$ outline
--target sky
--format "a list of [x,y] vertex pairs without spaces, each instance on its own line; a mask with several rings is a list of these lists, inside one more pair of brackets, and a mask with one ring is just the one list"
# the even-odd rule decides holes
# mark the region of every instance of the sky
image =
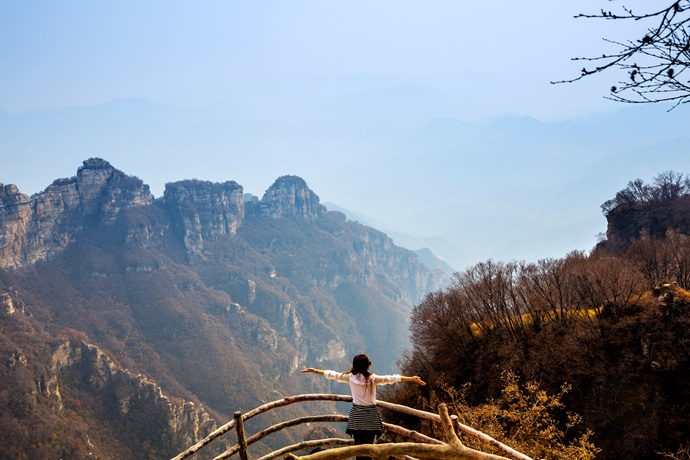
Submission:
[[[82,160],[99,155],[124,172],[141,177],[159,198],[166,182],[192,178],[216,181],[234,180],[259,197],[279,175],[299,174],[322,199],[367,216],[382,229],[434,238],[436,221],[453,222],[437,232],[455,240],[456,253],[475,251],[472,260],[493,257],[508,259],[559,256],[572,249],[589,250],[606,224],[597,207],[643,170],[645,180],[678,162],[665,150],[656,172],[647,165],[625,170],[615,181],[593,183],[588,169],[581,167],[582,182],[567,173],[585,147],[543,145],[537,136],[523,146],[520,139],[505,139],[493,158],[517,152],[531,158],[529,164],[509,157],[498,176],[469,149],[452,159],[446,148],[460,148],[456,133],[468,128],[462,122],[479,123],[512,113],[550,123],[622,109],[604,96],[621,75],[596,75],[571,84],[550,83],[578,76],[583,63],[571,58],[597,56],[617,49],[604,39],[622,41],[644,35],[644,23],[575,18],[577,14],[644,4],[641,0],[623,3],[605,0],[512,1],[392,0],[335,2],[283,0],[231,1],[27,1],[0,0],[0,183],[15,183],[24,194],[40,193],[55,178],[73,176]],[[590,201],[571,206],[568,217],[558,211],[559,200],[588,196]],[[499,148],[492,135],[482,137],[480,123],[470,129],[482,146]],[[635,133],[649,149],[665,139],[645,135],[643,125]],[[585,151],[594,166],[606,150],[602,144]],[[493,253],[481,235],[502,241]],[[535,150],[549,160],[552,169],[542,168]],[[560,189],[569,190],[568,198],[553,194]],[[556,203],[548,206],[538,201],[544,197]],[[514,240],[506,236],[525,228]],[[506,210],[506,194],[514,204]],[[550,160],[563,156],[561,166]],[[446,138],[433,137],[438,129]],[[673,118],[685,113],[676,108]]]
[[596,12],[617,2],[590,0],[547,2],[532,0],[521,1],[461,2],[453,0],[390,0],[337,2],[283,1],[120,1],[116,2],[1,0],[0,9],[0,85],[0,110],[16,113],[39,109],[97,105],[119,98],[139,97],[162,103],[201,107],[224,101],[245,107],[235,117],[282,117],[293,115],[296,94],[314,98],[338,91],[338,87],[362,79],[419,83],[456,94],[467,101],[460,114],[471,120],[496,113],[515,112],[546,119],[612,106],[602,98],[611,80],[594,78],[574,85],[553,85],[549,82],[575,77],[582,64],[570,61],[574,56],[597,55],[607,49],[601,38],[620,38],[641,25],[572,18],[579,13]]

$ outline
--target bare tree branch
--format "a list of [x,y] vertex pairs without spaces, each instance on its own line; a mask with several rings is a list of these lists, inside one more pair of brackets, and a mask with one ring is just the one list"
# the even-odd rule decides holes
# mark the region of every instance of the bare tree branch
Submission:
[[690,101],[690,81],[685,79],[686,70],[690,65],[690,0],[678,0],[663,8],[655,11],[638,14],[623,6],[623,13],[617,14],[603,10],[598,14],[579,14],[576,18],[644,21],[653,23],[642,38],[620,42],[605,39],[604,41],[619,47],[619,52],[593,57],[579,57],[572,60],[594,63],[594,67],[583,67],[579,76],[569,79],[557,81],[551,83],[572,83],[592,75],[611,71],[615,69],[622,70],[627,78],[610,87],[610,94],[605,98],[619,102],[636,103],[676,102],[675,106]]

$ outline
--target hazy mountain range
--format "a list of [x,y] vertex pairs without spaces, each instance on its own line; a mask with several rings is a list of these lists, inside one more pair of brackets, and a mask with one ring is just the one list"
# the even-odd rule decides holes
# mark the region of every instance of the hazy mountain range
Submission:
[[202,109],[163,105],[140,99],[117,100],[100,106],[29,112],[21,114],[0,113],[0,154],[4,160],[0,181],[16,183],[25,194],[38,192],[58,174],[71,175],[73,165],[92,155],[109,159],[115,166],[145,179],[155,196],[161,195],[165,181],[198,177],[217,182],[241,178],[247,192],[260,196],[276,176],[291,174],[302,176],[320,195],[323,201],[335,204],[394,237],[397,243],[415,250],[426,246],[456,270],[489,257],[502,260],[560,257],[572,249],[591,249],[607,225],[598,207],[634,178],[648,181],[665,170],[688,171],[689,117],[683,106],[667,113],[667,107],[623,107],[617,111],[549,122],[518,115],[505,115],[467,122],[452,118],[460,101],[418,85],[401,85],[377,89],[360,89],[309,107],[296,104],[294,113],[281,112],[280,118],[239,119],[239,109],[230,103]]

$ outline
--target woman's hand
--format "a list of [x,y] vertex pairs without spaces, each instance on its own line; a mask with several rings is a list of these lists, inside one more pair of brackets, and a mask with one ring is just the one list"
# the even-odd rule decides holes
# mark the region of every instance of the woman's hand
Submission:
[[311,368],[307,368],[299,372],[304,373],[315,373],[320,375],[324,375],[324,371],[319,369]]
[[412,379],[412,381],[422,386],[424,386],[427,384],[418,376],[413,376]]
[[413,382],[418,384],[422,386],[425,386],[426,384],[419,376],[415,376],[409,377],[404,376],[400,379],[404,382]]

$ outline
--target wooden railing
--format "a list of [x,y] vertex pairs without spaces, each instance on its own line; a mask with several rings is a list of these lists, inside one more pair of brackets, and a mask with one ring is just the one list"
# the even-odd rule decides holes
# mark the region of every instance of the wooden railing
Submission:
[[[485,442],[520,460],[532,460],[531,458],[517,451],[485,434],[460,423],[456,416],[449,416],[445,405],[439,405],[439,414],[436,414],[378,400],[378,406],[434,422],[440,422],[444,430],[447,442],[442,441],[393,424],[384,423],[386,430],[416,441],[412,443],[398,443],[354,446],[352,439],[334,438],[306,441],[288,446],[261,457],[257,460],[270,460],[282,456],[287,459],[322,460],[337,460],[357,456],[370,456],[376,458],[386,458],[390,456],[402,456],[407,458],[411,455],[439,458],[508,460],[507,458],[474,450],[463,445],[457,436],[457,431],[461,431]],[[306,423],[323,422],[347,422],[348,417],[344,415],[322,415],[297,418],[271,426],[247,438],[244,429],[244,424],[247,420],[260,414],[276,408],[307,401],[335,401],[352,402],[352,397],[348,395],[320,394],[305,394],[288,397],[265,404],[245,413],[235,412],[233,419],[211,433],[205,438],[174,457],[172,460],[182,460],[197,452],[225,433],[235,428],[238,443],[213,459],[220,460],[239,454],[241,460],[249,460],[248,446],[269,435],[289,427]],[[334,446],[348,446],[339,448],[330,449],[302,457],[295,457],[291,452]]]

